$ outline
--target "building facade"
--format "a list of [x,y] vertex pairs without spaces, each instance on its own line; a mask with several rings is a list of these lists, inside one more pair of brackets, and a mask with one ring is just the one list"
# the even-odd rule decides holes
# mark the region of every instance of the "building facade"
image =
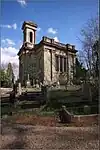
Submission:
[[43,36],[41,41],[37,44],[35,44],[36,38],[36,33],[37,25],[31,22],[24,22],[22,26],[23,34],[23,43],[18,53],[19,59],[19,78],[20,82],[24,85],[28,79],[29,78],[31,82],[32,85],[34,81],[38,80],[38,81],[43,83],[44,82],[47,84],[56,83],[59,81],[60,84],[64,84],[65,82],[70,83],[73,78],[74,73],[75,69],[75,65],[76,55],[77,50],[76,50],[74,45],[66,44],[61,43],[57,42],[53,39],[46,37]]

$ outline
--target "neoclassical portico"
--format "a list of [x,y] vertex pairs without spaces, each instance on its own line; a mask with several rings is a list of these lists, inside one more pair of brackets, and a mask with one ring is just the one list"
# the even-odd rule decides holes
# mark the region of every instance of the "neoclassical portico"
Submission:
[[48,84],[60,81],[60,83],[68,81],[72,79],[73,77],[74,70],[73,70],[75,63],[76,54],[77,50],[75,50],[75,46],[73,45],[60,43],[55,41],[56,40],[46,37],[42,37],[42,40],[37,44],[35,44],[36,38],[35,36],[37,25],[31,22],[24,22],[22,27],[24,40],[23,38],[23,44],[19,51],[18,55],[19,57],[19,78],[22,84],[27,80],[27,76],[29,73],[30,80],[37,79],[41,82],[45,81]]

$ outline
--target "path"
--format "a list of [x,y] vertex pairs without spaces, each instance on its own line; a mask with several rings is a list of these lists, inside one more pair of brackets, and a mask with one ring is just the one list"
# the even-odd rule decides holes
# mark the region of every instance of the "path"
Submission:
[[1,149],[26,149],[41,150],[39,149],[46,150],[69,150],[99,150],[99,146],[98,133],[97,127],[74,127],[53,127],[35,126],[28,125],[8,124],[2,121],[1,129],[2,129],[1,135],[0,135],[2,140],[1,141],[0,146],[1,144]]

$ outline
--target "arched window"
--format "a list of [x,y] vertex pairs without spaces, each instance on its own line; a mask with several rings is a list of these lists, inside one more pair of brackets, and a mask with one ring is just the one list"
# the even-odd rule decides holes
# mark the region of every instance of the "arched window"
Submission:
[[24,32],[24,42],[26,42],[26,32]]
[[29,33],[30,39],[31,44],[33,40],[33,38],[32,34],[34,33],[31,32]]
[[56,71],[59,71],[59,58],[56,54],[55,58],[56,56]]

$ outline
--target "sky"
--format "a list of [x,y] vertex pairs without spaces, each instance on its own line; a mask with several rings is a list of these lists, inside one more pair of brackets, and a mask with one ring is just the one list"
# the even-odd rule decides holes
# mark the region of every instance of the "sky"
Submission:
[[41,40],[43,36],[47,36],[51,38],[53,38],[57,41],[62,43],[67,44],[67,43],[75,45],[75,46],[77,50],[81,50],[81,44],[78,38],[79,36],[80,38],[80,31],[90,18],[96,16],[98,11],[98,0],[1,0],[1,25],[0,23],[1,31],[1,63],[5,64],[10,62],[15,64],[14,67],[16,76],[18,76],[18,67],[19,63],[17,54],[22,44],[23,38],[23,33],[21,29],[23,21],[32,21],[38,25],[37,31],[36,34],[36,43],[37,43]]

